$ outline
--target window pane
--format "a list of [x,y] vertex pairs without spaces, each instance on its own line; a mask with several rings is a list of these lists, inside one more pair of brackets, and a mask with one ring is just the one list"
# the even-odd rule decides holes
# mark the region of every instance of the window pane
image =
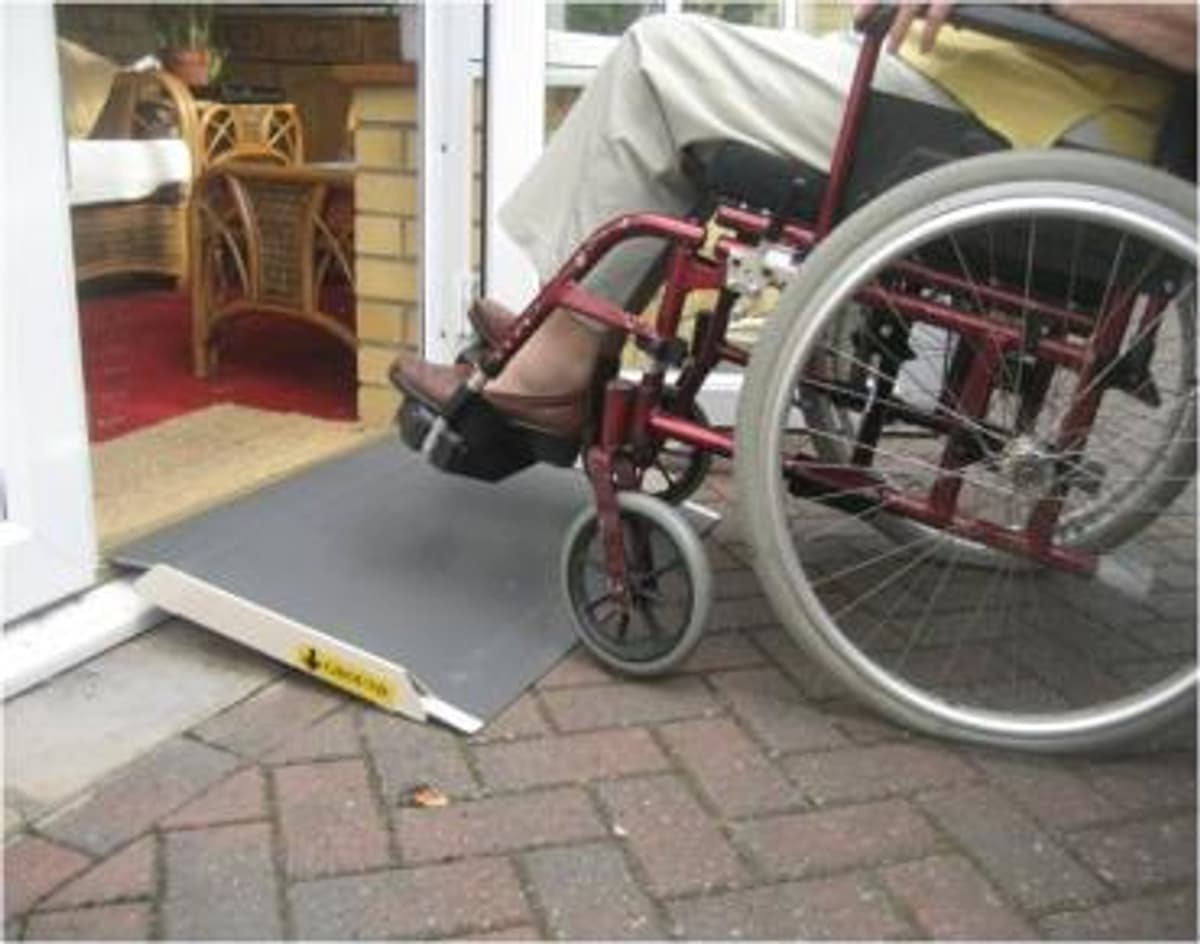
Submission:
[[714,2],[714,0],[684,0],[683,11],[700,13],[733,23],[769,27],[780,26],[779,5],[775,0],[762,0],[762,2],[737,2]]
[[662,0],[649,0],[635,3],[624,2],[600,3],[585,2],[547,3],[547,24],[549,28],[608,35],[618,35],[636,20],[645,15],[662,11],[664,7]]

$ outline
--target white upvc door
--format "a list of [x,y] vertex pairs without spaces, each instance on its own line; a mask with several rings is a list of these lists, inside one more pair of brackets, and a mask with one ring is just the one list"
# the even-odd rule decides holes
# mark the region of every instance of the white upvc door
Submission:
[[0,4],[0,83],[3,106],[0,179],[0,214],[3,218],[0,280],[3,303],[2,402],[3,433],[0,437],[0,548],[3,554],[3,615],[6,623],[88,586],[95,579],[97,560],[67,196],[65,143],[63,135],[52,4],[44,3]]
[[485,294],[519,311],[528,303],[539,287],[536,272],[527,257],[499,226],[498,210],[539,156],[544,144],[546,8],[540,0],[491,0],[488,8],[486,73],[485,194],[484,222]]
[[423,342],[425,357],[447,363],[471,336],[465,312],[479,288],[472,249],[475,133],[475,89],[481,72],[484,14],[482,1],[468,2],[428,2],[416,7],[418,44],[420,108],[419,123],[422,144],[421,203],[422,236],[421,263]]

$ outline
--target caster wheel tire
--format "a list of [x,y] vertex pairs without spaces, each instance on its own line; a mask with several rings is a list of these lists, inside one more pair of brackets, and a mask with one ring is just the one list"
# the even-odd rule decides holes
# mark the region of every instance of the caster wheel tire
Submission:
[[571,524],[563,546],[561,570],[564,595],[581,642],[603,663],[621,673],[636,676],[661,675],[681,663],[697,645],[706,625],[712,597],[712,578],[707,556],[698,536],[679,512],[661,500],[641,493],[625,492],[618,495],[626,567],[634,604],[627,615],[609,590],[604,545],[595,508],[586,508]]

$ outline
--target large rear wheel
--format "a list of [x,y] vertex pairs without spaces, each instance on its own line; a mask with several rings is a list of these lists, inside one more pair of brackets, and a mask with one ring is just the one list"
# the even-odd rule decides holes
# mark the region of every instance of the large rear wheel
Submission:
[[970,159],[911,180],[850,217],[810,256],[755,349],[740,407],[736,457],[739,490],[760,577],[786,628],[854,692],[890,716],[921,730],[978,742],[1042,750],[1093,748],[1134,737],[1189,709],[1195,696],[1196,538],[1195,188],[1167,176],[1111,157],[1029,151]]

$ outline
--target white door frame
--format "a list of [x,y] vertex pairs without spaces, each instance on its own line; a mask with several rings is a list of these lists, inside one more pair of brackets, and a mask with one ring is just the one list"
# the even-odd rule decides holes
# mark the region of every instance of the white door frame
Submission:
[[473,86],[481,71],[483,10],[479,2],[428,2],[419,6],[419,121],[422,155],[420,178],[421,206],[421,297],[424,356],[439,362],[450,361],[469,336],[465,314],[472,298],[478,294],[478,285],[471,262],[474,128]]
[[546,5],[538,0],[490,0],[488,14],[486,73],[487,102],[486,151],[485,252],[486,294],[516,310],[522,309],[538,290],[538,277],[529,259],[499,226],[498,210],[540,155],[544,142],[546,43]]
[[62,124],[53,6],[48,3],[0,4],[0,68],[3,79],[3,141],[0,145],[3,239],[1,281],[3,303],[2,404],[3,427],[0,471],[3,477],[4,514],[0,521],[0,547],[3,551],[3,610],[5,623],[91,585],[97,573],[97,555],[66,181],[66,152]]

